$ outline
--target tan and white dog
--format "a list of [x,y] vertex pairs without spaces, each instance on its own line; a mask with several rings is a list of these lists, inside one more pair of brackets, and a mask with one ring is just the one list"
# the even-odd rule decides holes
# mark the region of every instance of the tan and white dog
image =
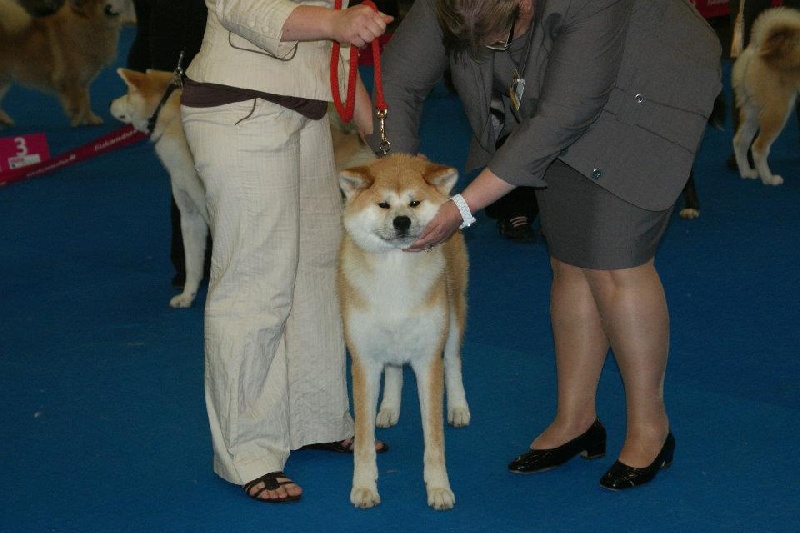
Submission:
[[[91,111],[89,85],[103,68],[110,65],[116,57],[121,25],[121,15],[129,0],[68,0],[52,15],[33,18],[13,0],[0,0],[0,101],[14,82],[57,95],[73,126],[102,123],[102,119]],[[13,119],[0,108],[0,127],[14,124]]]
[[[783,177],[772,173],[767,161],[772,144],[782,131],[793,108],[800,86],[800,11],[788,8],[774,8],[765,11],[757,18],[753,26],[749,45],[736,60],[732,72],[732,83],[737,105],[740,109],[740,124],[733,141],[734,154],[742,178],[753,179],[760,178],[764,184],[779,185],[783,183]],[[751,169],[747,155],[750,149],[756,167]]]
[[[375,424],[392,425],[399,419],[403,364],[410,365],[416,376],[424,437],[424,477],[429,505],[438,510],[451,509],[455,502],[445,465],[443,399],[446,382],[449,422],[456,427],[468,425],[470,416],[462,381],[460,351],[465,324],[468,260],[463,237],[459,231],[443,244],[425,252],[415,253],[402,251],[411,244],[449,196],[458,176],[455,169],[410,156],[399,154],[375,160],[368,164],[340,171],[340,185],[345,197],[343,220],[345,229],[339,255],[338,290],[343,317],[346,343],[352,358],[353,390],[356,422],[354,468],[351,502],[357,507],[370,508],[380,503],[375,446]],[[385,368],[385,393],[380,414],[376,415],[381,375]]]
[[[149,70],[145,73],[119,68],[118,73],[129,89],[126,94],[112,101],[110,111],[113,116],[124,123],[131,124],[138,130],[149,134],[157,155],[169,174],[173,196],[180,213],[180,222],[185,252],[185,265],[186,279],[183,292],[170,300],[170,306],[177,308],[189,308],[193,302],[204,274],[205,247],[209,221],[205,200],[205,188],[196,171],[193,157],[185,137],[180,112],[180,88],[174,88],[166,100],[162,102],[173,79],[173,73]],[[150,127],[151,117],[156,117],[152,131]]]

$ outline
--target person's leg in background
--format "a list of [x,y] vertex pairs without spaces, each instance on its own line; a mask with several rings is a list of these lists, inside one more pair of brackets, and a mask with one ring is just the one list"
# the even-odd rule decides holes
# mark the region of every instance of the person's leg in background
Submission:
[[[203,0],[133,0],[137,21],[137,31],[127,59],[128,68],[139,71],[154,69],[172,72],[177,68],[181,52],[185,53],[180,67],[185,70],[198,51],[202,42],[207,13],[207,9]],[[182,288],[185,282],[185,253],[180,223],[180,211],[171,195],[170,210],[170,259],[176,272],[171,283],[175,288]],[[207,278],[210,263],[211,249],[212,243],[209,235],[206,247],[205,273]]]
[[535,195],[535,188],[522,186],[515,189],[489,206],[485,209],[486,215],[497,220],[497,226],[500,234],[510,241],[521,243],[535,241],[535,235],[532,228],[532,224],[537,216],[539,210]]

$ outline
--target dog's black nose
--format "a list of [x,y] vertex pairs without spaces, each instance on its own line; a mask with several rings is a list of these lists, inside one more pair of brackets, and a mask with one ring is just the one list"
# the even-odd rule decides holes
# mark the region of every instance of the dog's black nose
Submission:
[[405,233],[410,228],[411,222],[410,218],[407,216],[399,216],[393,219],[393,224],[394,228],[399,231]]

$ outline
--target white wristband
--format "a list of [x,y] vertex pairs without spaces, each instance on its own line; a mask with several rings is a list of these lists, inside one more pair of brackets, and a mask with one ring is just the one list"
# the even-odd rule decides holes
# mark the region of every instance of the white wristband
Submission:
[[463,221],[459,229],[463,229],[468,227],[477,221],[472,214],[465,200],[462,195],[456,194],[451,197],[451,199],[454,203],[458,209],[460,214]]

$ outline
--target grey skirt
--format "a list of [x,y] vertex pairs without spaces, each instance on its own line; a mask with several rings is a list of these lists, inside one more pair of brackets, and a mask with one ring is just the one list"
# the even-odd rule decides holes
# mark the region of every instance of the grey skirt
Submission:
[[536,190],[536,197],[539,205],[542,229],[548,244],[550,255],[563,262],[577,267],[604,270],[631,268],[642,265],[654,257],[659,243],[670,219],[673,208],[663,211],[651,211],[634,206],[609,192],[561,161],[557,159],[548,169],[545,177],[548,187]]

